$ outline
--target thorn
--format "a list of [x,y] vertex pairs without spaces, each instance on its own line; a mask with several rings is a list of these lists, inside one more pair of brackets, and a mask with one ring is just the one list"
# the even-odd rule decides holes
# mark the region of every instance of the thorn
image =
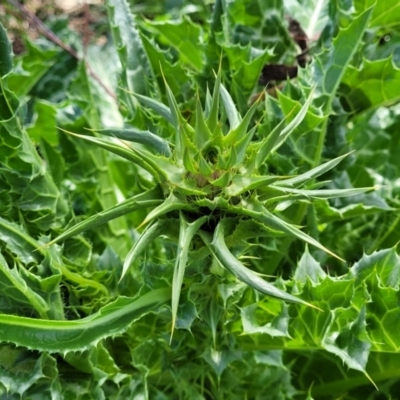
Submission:
[[56,129],[62,130],[61,131],[74,136],[78,137],[83,136],[76,133],[66,130],[60,127],[56,126]]
[[321,312],[324,312],[324,310],[310,303],[306,302],[303,303],[303,304],[308,306]]
[[175,318],[173,318],[172,323],[171,332],[169,344],[171,345],[173,337],[173,335],[175,327],[175,322],[176,324]]

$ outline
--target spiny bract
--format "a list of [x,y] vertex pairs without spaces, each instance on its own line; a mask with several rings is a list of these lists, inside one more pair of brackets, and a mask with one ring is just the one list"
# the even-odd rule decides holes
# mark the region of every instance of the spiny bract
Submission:
[[[121,280],[134,261],[152,240],[163,234],[170,235],[179,219],[178,246],[172,286],[172,330],[175,325],[180,293],[186,266],[190,256],[191,243],[196,234],[200,237],[204,248],[217,264],[229,270],[240,280],[261,292],[285,300],[310,305],[302,300],[277,288],[243,265],[229,250],[226,240],[236,229],[245,229],[247,233],[243,239],[283,234],[292,235],[336,257],[333,253],[295,226],[288,223],[273,213],[278,203],[289,200],[296,201],[304,199],[341,197],[359,194],[372,189],[368,188],[341,190],[306,189],[305,185],[338,164],[346,155],[341,156],[295,177],[284,177],[262,174],[263,166],[271,153],[277,150],[304,118],[313,98],[313,89],[297,115],[287,118],[279,123],[268,136],[259,140],[253,140],[257,125],[251,127],[253,115],[260,104],[261,96],[241,118],[230,95],[221,83],[221,77],[218,73],[212,95],[207,92],[205,111],[197,98],[194,127],[190,125],[182,115],[170,88],[166,85],[169,107],[151,98],[133,94],[142,106],[152,109],[171,125],[171,143],[151,132],[134,129],[105,129],[98,132],[121,140],[106,140],[91,136],[76,135],[135,163],[149,172],[154,179],[154,187],[146,192],[127,200],[72,227],[49,244],[56,242],[141,208],[153,208],[140,226],[147,226],[125,259]],[[219,102],[221,98],[230,129],[224,133],[220,115]],[[125,141],[134,142],[133,146]]]

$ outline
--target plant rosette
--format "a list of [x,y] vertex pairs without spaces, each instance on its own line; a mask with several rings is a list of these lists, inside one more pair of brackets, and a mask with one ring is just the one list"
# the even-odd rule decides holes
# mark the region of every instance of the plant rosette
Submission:
[[[335,257],[340,258],[298,227],[285,221],[278,214],[279,205],[286,201],[295,202],[359,195],[375,188],[337,189],[317,189],[314,180],[337,165],[347,154],[338,157],[297,176],[277,176],[264,173],[269,156],[279,148],[303,120],[312,103],[314,91],[310,88],[308,96],[297,115],[288,115],[267,136],[260,139],[255,134],[260,124],[253,122],[256,109],[260,107],[262,96],[252,105],[244,116],[240,115],[230,95],[221,82],[220,72],[216,78],[212,96],[208,91],[204,110],[198,98],[192,125],[184,118],[169,87],[165,82],[169,107],[151,98],[132,93],[142,106],[156,113],[169,123],[170,131],[169,141],[154,133],[133,128],[125,129],[104,129],[95,132],[111,137],[106,139],[95,136],[71,134],[131,161],[151,174],[154,182],[153,188],[83,221],[67,230],[47,245],[55,243],[141,208],[152,208],[140,226],[145,228],[125,259],[121,280],[134,262],[152,241],[162,234],[176,239],[178,244],[172,284],[172,331],[175,326],[182,284],[186,267],[191,259],[193,251],[203,249],[215,264],[231,272],[236,278],[262,293],[287,301],[311,306],[313,305],[274,286],[242,263],[232,252],[233,237],[248,244],[251,238],[287,235],[297,238]],[[224,124],[222,116],[226,116],[228,127]],[[202,239],[194,241],[195,236]],[[179,226],[179,232],[174,228]]]

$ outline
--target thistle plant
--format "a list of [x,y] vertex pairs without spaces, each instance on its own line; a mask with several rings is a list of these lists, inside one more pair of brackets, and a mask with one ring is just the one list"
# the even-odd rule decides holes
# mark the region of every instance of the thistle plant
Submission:
[[338,157],[297,176],[278,176],[264,173],[267,160],[285,141],[303,120],[313,100],[313,89],[309,90],[308,98],[296,116],[289,115],[276,126],[267,136],[259,139],[255,134],[260,125],[253,121],[256,109],[261,107],[261,95],[243,117],[239,114],[229,93],[221,83],[221,75],[218,73],[212,95],[207,91],[204,109],[198,97],[192,125],[183,117],[172,92],[165,82],[169,107],[149,97],[132,94],[142,106],[156,113],[170,124],[170,140],[165,140],[153,132],[134,129],[108,129],[96,131],[112,139],[70,133],[133,162],[148,172],[152,177],[153,186],[145,192],[135,196],[72,227],[52,241],[49,245],[95,227],[120,216],[142,208],[152,208],[140,227],[143,231],[125,259],[121,279],[150,243],[161,234],[177,239],[177,250],[172,283],[172,331],[176,322],[180,294],[186,267],[191,261],[196,250],[196,257],[209,257],[212,263],[229,271],[239,280],[267,295],[291,302],[312,306],[303,300],[277,288],[241,262],[233,253],[232,249],[238,241],[250,245],[252,239],[280,235],[291,235],[338,258],[335,254],[299,228],[281,218],[276,211],[281,203],[356,195],[373,189],[367,188],[340,190],[320,189],[314,180],[337,165],[346,155]]

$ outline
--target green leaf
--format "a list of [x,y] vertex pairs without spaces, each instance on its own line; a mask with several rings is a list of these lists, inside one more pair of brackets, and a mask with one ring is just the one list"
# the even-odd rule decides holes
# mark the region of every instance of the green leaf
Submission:
[[59,143],[58,133],[56,126],[56,117],[57,111],[55,107],[51,103],[41,100],[43,101],[36,101],[34,108],[36,116],[35,121],[33,125],[27,128],[27,132],[29,136],[35,143],[39,143],[41,139],[45,140],[47,142],[52,146],[56,147]]
[[[94,288],[108,294],[107,289],[100,283],[83,277],[80,275],[71,271],[63,263],[59,251],[54,248],[48,249],[28,235],[23,228],[17,225],[0,218],[0,240],[3,240],[9,250],[18,257],[18,261],[21,261],[26,264],[38,264],[45,256],[45,263],[50,262],[53,278],[57,272],[61,272],[67,280]],[[37,277],[28,273],[21,265],[20,268],[22,275],[29,282],[29,276],[37,280]],[[44,315],[43,308],[40,308],[39,314],[43,318],[49,318],[48,312],[50,307],[46,306],[46,310]],[[9,272],[20,280],[17,270],[15,268]],[[54,306],[56,301],[56,294],[52,292],[52,306]],[[26,287],[25,281],[23,291],[29,294],[30,287]],[[73,262],[75,256],[76,260],[77,252],[75,248],[75,252],[74,257],[69,257],[69,262]],[[64,255],[68,254],[68,249],[64,249]],[[16,288],[19,285],[15,284]],[[87,260],[84,265],[89,261]]]
[[83,319],[71,321],[56,321],[21,317],[10,315],[0,314],[0,341],[8,342],[31,349],[43,351],[66,353],[70,351],[81,351],[97,344],[101,339],[118,334],[126,330],[130,324],[164,303],[170,298],[169,289],[158,289],[134,299],[126,297],[120,297],[116,300],[103,307],[96,313]]
[[290,120],[291,112],[287,115],[285,119],[278,124],[274,129],[261,143],[257,152],[256,159],[256,168],[258,168],[265,162],[268,157],[270,153],[275,151],[285,142],[288,137],[299,125],[304,119],[311,104],[313,100],[314,90],[312,90],[309,96],[306,101],[297,114],[285,127],[284,122],[286,123],[286,119]]
[[151,174],[155,178],[157,182],[160,182],[162,179],[159,174],[162,171],[154,160],[155,160],[150,153],[144,151],[140,151],[139,148],[133,148],[128,145],[118,144],[102,139],[90,136],[85,135],[81,135],[71,132],[62,130],[70,135],[71,135],[95,144],[100,147],[104,149],[120,156],[134,163],[143,168]]
[[299,262],[295,272],[294,279],[296,283],[305,284],[309,279],[314,285],[318,284],[321,280],[325,279],[327,275],[323,270],[320,265],[311,255],[308,250],[308,246],[307,245],[305,250]]
[[226,111],[229,122],[230,128],[230,130],[234,130],[239,125],[241,121],[241,117],[236,107],[230,94],[222,84],[220,86],[220,95]]
[[232,361],[238,360],[238,355],[230,351],[219,351],[212,348],[207,348],[203,354],[202,353],[202,358],[210,365],[217,375],[219,377]]
[[194,134],[194,144],[197,149],[202,150],[204,146],[211,138],[212,134],[208,126],[202,109],[201,104],[199,97],[198,96],[196,104],[196,122]]
[[[106,286],[105,286],[100,282],[90,279],[84,277],[80,274],[72,271],[66,266],[60,263],[61,264],[57,264],[63,276],[66,280],[75,284],[79,287],[86,287],[93,288],[95,293],[99,292],[105,295],[109,295],[109,292]],[[50,254],[53,250],[49,250]]]
[[396,89],[395,89],[400,82],[400,69],[395,66],[392,56],[385,59],[374,61],[364,60],[360,68],[356,68],[350,65],[346,70],[342,80],[340,90],[343,94],[348,105],[352,111],[360,112],[386,105],[392,105],[400,100],[400,96]]
[[244,192],[268,186],[272,183],[278,181],[281,177],[273,176],[251,176],[247,177],[245,176],[237,175],[232,178],[231,183],[229,186],[224,189],[225,193],[229,196],[235,196],[239,195]]
[[227,269],[241,281],[264,294],[284,300],[314,307],[314,306],[304,301],[277,288],[264,280],[258,275],[251,270],[247,268],[230,252],[225,243],[224,231],[226,223],[223,219],[218,225],[216,229],[212,241],[203,231],[200,235],[210,249],[217,262],[222,266]]
[[[303,106],[301,107],[296,115],[289,123],[285,128],[283,128],[278,137],[272,148],[272,152],[276,151],[286,140],[303,121],[306,117],[309,109],[313,101],[314,95],[314,88],[310,92],[310,93]],[[291,118],[291,112],[288,113],[289,119]],[[298,109],[298,105],[293,108]]]
[[376,2],[373,0],[354,0],[354,6],[357,12],[362,12],[368,8],[373,6],[373,10],[370,23],[369,25],[372,27],[377,27],[382,26],[386,28],[399,24],[400,10],[400,5],[396,2],[389,0],[381,0]]
[[0,22],[0,79],[6,75],[11,71],[12,67],[12,50],[11,43],[8,38],[6,31],[3,25]]
[[302,174],[296,176],[292,178],[279,180],[274,184],[277,186],[294,186],[302,184],[319,176],[323,174],[332,169],[345,158],[352,153],[348,153],[334,159],[320,165]]
[[204,54],[202,50],[202,30],[200,26],[192,22],[188,19],[184,19],[180,21],[147,21],[147,27],[160,35],[160,41],[166,43],[178,51],[179,57],[183,63],[189,66],[198,72],[202,71],[204,64]]
[[18,259],[24,263],[27,264],[38,261],[39,254],[34,252],[36,249],[36,241],[32,238],[27,233],[22,227],[14,223],[8,221],[0,217],[0,240],[5,243],[7,247],[13,254],[17,255]]
[[338,35],[333,40],[332,47],[328,52],[327,48],[322,54],[316,56],[317,59],[314,65],[315,71],[315,79],[318,84],[317,91],[327,96],[331,100],[326,103],[324,107],[329,110],[331,101],[339,85],[347,67],[353,56],[357,50],[372,13],[372,9],[370,8],[364,12],[352,21],[346,29],[340,28]]
[[175,130],[175,136],[174,134],[175,141],[174,158],[177,165],[181,165],[184,158],[184,153],[187,148],[189,150],[194,147],[189,138],[193,135],[188,136],[187,131],[193,134],[193,129],[187,124],[180,111],[176,100],[170,88],[164,78],[168,101]]
[[40,395],[45,391],[55,398],[60,398],[62,394],[61,386],[59,378],[56,358],[53,357],[46,353],[42,353],[35,360],[29,350],[22,348],[16,348],[11,345],[2,345],[0,352],[0,357],[3,361],[2,364],[2,375],[0,378],[1,390],[6,392],[8,397],[17,395],[21,397]]
[[2,311],[12,312],[16,310],[20,312],[27,309],[36,311],[40,318],[47,318],[49,317],[48,313],[49,307],[41,296],[36,293],[28,286],[26,282],[21,276],[16,267],[11,269],[2,255],[0,253],[0,286],[3,293],[7,293],[7,303],[9,303],[6,309],[3,299],[2,306]]
[[163,75],[167,76],[169,85],[173,93],[177,96],[181,94],[180,92],[187,87],[190,87],[190,78],[185,71],[184,65],[178,62],[174,63],[169,61],[168,52],[160,49],[154,41],[141,34],[141,39],[151,66],[153,74],[156,77],[160,93],[164,84]]
[[340,260],[345,261],[339,257],[335,254],[326,248],[313,238],[300,230],[293,225],[284,221],[275,215],[271,213],[259,203],[255,201],[248,201],[242,200],[241,207],[234,206],[233,208],[236,212],[241,214],[250,216],[259,221],[274,229],[285,232],[292,236],[302,240],[305,242],[310,244]]
[[214,180],[210,180],[210,182],[212,185],[217,187],[226,188],[229,184],[231,180],[232,174],[230,171],[226,171],[228,172],[225,172],[218,178]]
[[205,159],[201,153],[199,153],[198,158],[198,168],[201,174],[205,177],[209,177],[213,173],[213,169],[210,165]]
[[356,204],[350,204],[344,207],[340,208],[336,208],[329,205],[328,201],[316,201],[314,205],[319,220],[320,220],[326,223],[331,223],[334,221],[343,221],[349,219],[366,216],[379,213],[383,211],[390,211],[390,208],[384,207],[380,207],[377,205],[368,205],[360,203]]
[[390,287],[396,289],[399,287],[400,270],[400,257],[396,252],[395,248],[391,248],[372,253],[369,255],[364,254],[363,257],[352,266],[349,272],[350,275],[358,280],[362,280],[366,279],[372,275],[376,275],[385,287]]
[[218,124],[219,110],[220,89],[221,81],[221,68],[216,77],[212,95],[209,102],[209,108],[206,102],[206,108],[207,124],[209,129],[213,134],[216,129]]
[[273,237],[285,236],[286,234],[281,231],[274,230],[267,226],[259,222],[252,219],[248,220],[247,219],[243,220],[240,220],[232,234],[226,237],[226,241],[228,248],[232,247],[241,242],[247,241],[247,240],[252,238]]
[[171,110],[166,106],[162,103],[157,101],[152,98],[148,97],[136,93],[128,92],[130,91],[126,92],[136,97],[137,98],[139,102],[147,107],[148,107],[158,113],[160,116],[173,125],[174,124],[174,120],[171,113]]
[[[302,398],[331,399],[397,398],[399,377],[399,257],[394,246],[400,239],[398,146],[400,138],[400,121],[395,90],[386,84],[392,79],[395,87],[400,45],[395,6],[386,14],[377,3],[367,30],[361,23],[370,1],[274,0],[159,1],[155,2],[113,0],[107,4],[112,33],[97,24],[91,42],[84,46],[65,19],[46,19],[47,28],[86,59],[79,64],[42,37],[30,44],[13,25],[16,50],[21,35],[27,52],[15,58],[13,70],[0,83],[0,306],[0,339],[9,334],[16,344],[0,342],[0,398],[55,399],[147,399],[255,399],[265,392],[270,399]],[[295,65],[307,43],[307,68],[299,68],[297,79],[281,82],[278,98],[267,96],[239,135],[228,144],[223,141],[238,128],[260,90],[259,80],[264,64]],[[134,315],[114,324],[142,292],[165,286],[165,294],[173,292],[173,313],[168,303],[130,324]],[[281,147],[274,149],[284,128],[299,114],[313,85],[317,85],[309,110]],[[124,130],[132,125],[139,142],[145,131],[147,144],[99,136],[101,128]],[[324,313],[253,290],[249,285],[278,290],[321,308]],[[194,31],[193,38],[180,36],[175,44],[155,27],[158,23],[164,30],[185,25]],[[83,237],[68,237],[59,245],[47,247],[48,237],[83,229],[95,227]],[[100,140],[104,146],[58,133],[56,126],[64,128]],[[118,104],[88,72],[93,71],[111,90],[118,87]],[[329,256],[319,242],[351,262],[350,268]],[[335,197],[367,187],[380,187],[373,193],[362,193],[352,197]],[[169,108],[162,74],[166,77],[175,103]],[[14,6],[7,4],[5,22],[13,23]],[[208,219],[194,235],[189,231],[199,218]],[[118,282],[128,258],[136,265]],[[133,152],[120,157],[106,143]],[[219,88],[211,97],[207,87],[220,79]],[[169,344],[171,314],[176,328]],[[45,347],[48,343],[59,356],[50,357]],[[84,317],[96,315],[105,311],[94,324]],[[377,394],[364,372],[380,386]],[[137,228],[150,215],[149,229]],[[33,344],[42,346],[34,352],[25,347]],[[314,244],[304,254],[304,242]],[[18,96],[29,95],[19,106]],[[355,148],[353,155],[337,157]],[[153,176],[137,164],[154,170]],[[250,283],[236,278],[229,268]],[[102,11],[91,4],[91,12]],[[261,142],[265,158],[260,160]],[[143,249],[146,256],[136,260]],[[370,79],[362,86],[360,78]]]
[[36,45],[28,39],[24,38],[25,52],[21,55],[16,57],[15,60],[16,65],[12,73],[8,77],[8,87],[20,98],[27,95],[56,62],[59,51],[54,48],[50,48],[44,49]]
[[106,129],[96,130],[96,132],[104,135],[142,144],[155,152],[160,154],[166,157],[170,157],[171,153],[168,142],[158,136],[147,130],[146,131],[140,130],[132,127],[125,129]]
[[395,301],[399,287],[400,265],[400,258],[395,248],[391,248],[375,252],[369,255],[364,254],[362,258],[352,266],[349,272],[349,277],[355,280],[359,285],[366,281],[370,287],[368,291],[369,297],[369,303],[367,303],[367,314],[372,324],[367,331],[372,345],[372,350],[384,352],[396,352],[399,347],[398,339],[395,335],[393,327],[396,323],[399,313]]
[[[238,64],[233,74],[232,79],[231,91],[236,95],[235,97],[239,108],[243,113],[247,108],[247,104],[245,108],[243,103],[248,101],[248,99],[256,87],[263,68],[271,59],[273,55],[272,47],[263,49],[256,49],[253,47],[249,49],[248,54],[249,56],[242,59],[238,58],[237,60]],[[225,52],[228,48],[224,46]],[[240,45],[236,47],[240,47]]]
[[186,210],[191,211],[192,207],[186,200],[184,197],[175,194],[171,192],[167,199],[163,203],[156,207],[147,215],[145,219],[140,226],[144,226],[149,222],[172,211],[179,210]]
[[374,190],[376,188],[366,188],[344,189],[320,189],[316,190],[298,189],[289,188],[285,187],[280,187],[271,185],[267,188],[278,190],[287,193],[295,194],[303,196],[307,198],[313,198],[330,199],[339,197],[341,198],[343,197],[354,196]]
[[89,229],[93,229],[114,219],[140,209],[153,207],[161,203],[159,188],[155,188],[126,200],[106,210],[100,212],[86,219],[71,227],[50,242],[45,245],[49,246],[62,240],[64,240],[83,232]]
[[[297,286],[296,290],[303,298],[312,299],[320,306],[324,305],[330,309],[330,313],[316,313],[307,308],[297,308],[296,316],[291,313],[289,324],[290,337],[264,339],[255,335],[257,329],[254,325],[253,341],[242,340],[242,348],[247,349],[265,350],[278,347],[298,349],[304,345],[313,346],[317,349],[323,348],[336,355],[350,368],[363,372],[369,381],[387,379],[387,374],[379,375],[380,368],[373,364],[367,365],[368,358],[377,356],[373,351],[392,352],[396,347],[397,340],[390,327],[398,316],[396,300],[400,267],[399,257],[394,249],[388,249],[365,256],[352,267],[350,273],[343,276],[331,277],[324,273],[318,264],[306,250],[298,267],[301,271],[296,276],[301,280],[293,279]],[[341,368],[336,372],[330,367],[329,374],[337,375],[330,384],[328,377],[324,377],[326,394],[333,390],[339,393],[343,390],[340,382],[346,385],[346,390],[359,386],[357,375],[346,374],[344,379]],[[254,311],[257,305],[266,311],[262,315],[269,324],[275,318],[273,303],[265,305],[257,301],[253,306]],[[324,386],[322,383],[317,392],[321,394]],[[305,368],[303,362],[300,368]],[[387,339],[388,332],[391,337]]]
[[[327,117],[322,115],[319,110],[314,109],[310,106],[300,124],[296,128],[293,133],[292,139],[292,143],[297,141],[301,138],[308,134],[312,135],[312,132],[315,132],[321,124],[325,121]],[[280,107],[284,115],[289,115],[289,122],[301,111],[302,105],[301,103],[293,99],[289,95],[291,89],[290,87],[291,83],[288,84],[287,94],[278,91],[278,98]]]
[[365,309],[363,306],[356,321],[350,323],[346,326],[341,328],[339,332],[333,332],[325,337],[323,343],[325,349],[338,356],[351,368],[363,372],[375,387],[377,387],[366,371],[366,366],[368,359],[371,344],[366,335],[366,314]]
[[206,220],[207,216],[202,217],[193,222],[188,222],[182,213],[180,213],[180,222],[178,246],[177,251],[172,284],[172,301],[171,305],[172,317],[171,338],[176,325],[179,302],[184,275],[191,243],[194,236]]
[[281,120],[268,135],[268,136],[259,143],[255,144],[253,148],[253,156],[255,163],[256,170],[265,162],[272,151],[281,133],[289,119],[289,115],[292,113],[289,113],[286,117]]
[[273,337],[290,337],[288,331],[289,323],[289,319],[288,308],[286,304],[282,304],[282,312],[271,321],[261,326],[257,323],[256,314],[257,308],[257,304],[252,304],[252,305],[245,307],[241,309],[241,316],[243,327],[243,334],[252,334],[256,333],[267,334]]
[[256,126],[248,132],[239,140],[236,143],[233,147],[234,154],[236,155],[235,159],[235,163],[237,166],[242,164],[246,158],[248,154],[249,146],[253,138],[254,134],[256,131],[257,127]]
[[16,97],[3,86],[0,79],[0,135],[1,139],[0,154],[2,165],[0,173],[0,187],[5,188],[11,196],[4,215],[6,217],[10,214],[20,213],[31,225],[31,229],[47,229],[59,227],[67,213],[66,202],[51,177],[44,162],[40,157],[35,147],[29,138],[18,117],[19,103]]
[[134,245],[129,252],[124,261],[123,267],[120,279],[120,281],[122,280],[131,266],[146,249],[151,242],[166,231],[165,227],[173,221],[171,220],[162,220],[154,223],[147,227],[144,231],[136,241]]
[[151,75],[148,61],[144,49],[136,24],[135,18],[132,14],[130,9],[129,4],[126,0],[109,0],[107,3],[107,8],[111,30],[118,52],[122,66],[121,80],[129,91],[143,95],[148,94],[148,82],[147,77]]
[[248,131],[248,127],[255,112],[261,101],[262,97],[261,94],[247,112],[243,118],[235,128],[230,130],[230,131],[224,138],[224,144],[228,146],[236,144],[237,142],[241,140],[247,135],[249,135]]
[[[229,63],[229,69],[232,75],[232,81],[230,87],[226,81],[227,87],[234,99],[236,104],[236,108],[243,113],[248,110],[248,100],[257,85],[263,67],[270,61],[274,53],[271,46],[262,46],[262,48],[257,48],[255,44],[249,43],[247,45],[229,43],[221,38],[217,38],[218,42],[221,46],[226,56]],[[227,31],[224,36],[230,35]],[[230,30],[227,26],[226,30]]]

